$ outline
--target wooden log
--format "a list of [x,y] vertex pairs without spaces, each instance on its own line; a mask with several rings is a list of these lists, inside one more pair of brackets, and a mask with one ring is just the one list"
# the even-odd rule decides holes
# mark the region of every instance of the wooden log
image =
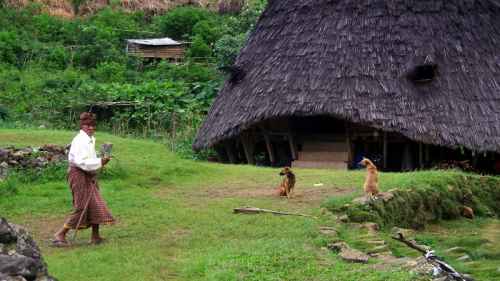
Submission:
[[314,218],[316,219],[316,217],[309,215],[298,213],[292,213],[277,211],[252,207],[244,207],[242,208],[235,208],[233,209],[233,213],[238,214],[236,213],[252,214],[269,213],[277,215],[285,215],[300,216]]

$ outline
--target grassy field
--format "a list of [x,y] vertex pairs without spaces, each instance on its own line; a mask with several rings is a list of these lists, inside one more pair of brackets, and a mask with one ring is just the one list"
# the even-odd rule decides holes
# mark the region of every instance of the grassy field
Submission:
[[[179,159],[162,144],[143,140],[125,139],[98,132],[98,142],[113,142],[115,158],[110,165],[109,172],[101,181],[101,191],[118,222],[116,226],[103,228],[103,235],[109,240],[105,245],[88,246],[89,231],[79,233],[76,246],[64,249],[50,249],[48,241],[71,209],[71,195],[64,178],[53,180],[41,178],[29,183],[14,183],[17,193],[0,197],[0,215],[29,229],[41,247],[51,274],[63,281],[90,280],[94,281],[135,280],[330,280],[420,280],[405,269],[381,265],[376,259],[365,265],[346,263],[323,247],[330,241],[317,230],[321,226],[339,227],[342,238],[354,246],[363,249],[362,231],[337,225],[332,215],[322,211],[321,204],[331,197],[347,201],[360,193],[364,177],[364,171],[340,172],[320,170],[296,170],[297,182],[295,197],[290,200],[275,197],[271,194],[279,182],[278,169],[197,162]],[[461,246],[472,258],[472,262],[456,262],[452,254],[444,254],[454,266],[472,274],[480,281],[500,280],[500,222],[492,219],[480,219],[473,222],[455,221],[432,226],[417,234],[417,238],[441,251],[454,246]],[[13,145],[19,146],[38,145],[49,143],[65,144],[70,142],[75,132],[38,130],[16,130],[0,129],[0,146]],[[437,181],[452,181],[460,172],[429,171],[413,173],[382,173],[380,178],[382,189],[430,186]],[[232,208],[250,206],[286,211],[301,212],[317,216],[317,220],[303,217],[263,215],[232,215]],[[388,231],[383,230],[380,235],[397,255],[417,255],[390,240]]]

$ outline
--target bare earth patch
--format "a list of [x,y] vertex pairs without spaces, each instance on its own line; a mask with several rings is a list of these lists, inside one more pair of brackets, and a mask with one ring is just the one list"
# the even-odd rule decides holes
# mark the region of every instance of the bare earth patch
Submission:
[[[216,188],[203,190],[200,194],[201,195],[208,198],[268,198],[270,197],[275,198],[281,198],[275,194],[277,193],[274,188],[264,187],[260,188],[252,187],[248,188],[236,189],[233,187],[225,187],[221,188]],[[291,201],[294,201],[298,203],[318,203],[332,196],[341,196],[349,194],[357,190],[353,188],[323,187],[300,188],[300,187],[293,190]]]

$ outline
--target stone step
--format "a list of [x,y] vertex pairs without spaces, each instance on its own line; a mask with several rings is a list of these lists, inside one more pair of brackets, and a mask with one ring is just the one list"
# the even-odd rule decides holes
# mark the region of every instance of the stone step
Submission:
[[328,169],[347,170],[348,166],[347,167],[347,163],[338,161],[308,161],[296,160],[292,162],[292,167],[297,168],[297,167],[302,168],[309,168]]
[[348,161],[348,155],[347,151],[343,152],[321,151],[300,151],[298,154],[298,160],[305,161],[339,161],[341,162]]
[[348,150],[348,146],[347,142],[305,142],[302,147],[302,151],[324,152],[347,152]]
[[379,253],[383,252],[387,252],[388,248],[388,246],[386,245],[382,245],[374,247],[367,251],[368,254]]
[[365,242],[369,244],[380,245],[384,245],[387,243],[383,240],[373,240],[369,241],[367,241]]

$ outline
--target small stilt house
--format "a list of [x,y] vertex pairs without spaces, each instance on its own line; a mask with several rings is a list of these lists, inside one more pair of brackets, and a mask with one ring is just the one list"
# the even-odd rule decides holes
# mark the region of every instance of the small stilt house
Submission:
[[230,76],[219,93],[198,133],[193,149],[214,147],[223,162],[269,165],[291,165],[297,167],[322,167],[344,169],[355,167],[362,155],[374,159],[379,167],[386,170],[408,170],[430,167],[440,162],[449,160],[466,161],[479,169],[490,171],[500,168],[500,5],[498,1],[482,0],[459,1],[435,0],[363,0],[359,1],[343,0],[269,0],[268,5],[231,70]]
[[185,55],[185,50],[186,48],[184,43],[179,42],[167,37],[163,38],[145,39],[127,39],[127,45],[126,50],[127,54],[144,58],[157,59],[164,59],[175,62],[183,60]]

